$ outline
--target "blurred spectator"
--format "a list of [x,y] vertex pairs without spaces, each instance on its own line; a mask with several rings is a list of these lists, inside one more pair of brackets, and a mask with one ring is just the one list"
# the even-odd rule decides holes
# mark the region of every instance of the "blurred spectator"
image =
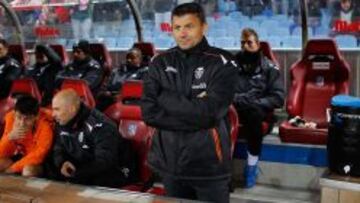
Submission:
[[154,8],[155,12],[155,29],[158,31],[162,30],[161,29],[161,25],[162,23],[166,23],[170,25],[171,17],[171,10],[173,7],[175,2],[173,1],[175,0],[155,0]]
[[[18,11],[16,12],[22,24],[31,25],[35,23],[38,18],[40,11],[38,10],[24,10],[22,11]],[[42,5],[42,0],[15,0],[10,3],[10,4],[12,7],[21,6],[25,6],[23,5],[30,6],[35,5],[37,6]]]
[[217,0],[195,0],[195,2],[201,4],[205,12],[206,16],[212,16],[216,10],[217,4]]
[[153,0],[138,0],[139,9],[142,15],[143,19],[152,19],[153,17],[154,5],[155,1]]
[[54,50],[47,46],[42,44],[40,44],[35,46],[35,64],[26,70],[25,76],[32,77],[36,82],[42,95],[42,100],[41,105],[46,106],[50,104],[55,87],[54,82],[57,74],[62,68],[62,63],[61,59]]
[[[310,1],[307,3],[308,9],[308,17],[310,21],[308,23],[309,26],[315,25],[314,26],[319,24],[321,15],[320,6],[320,1],[318,0],[314,0],[316,1]],[[294,7],[292,13],[291,13],[293,16],[295,24],[300,25],[301,25],[301,20],[300,7],[298,6],[296,7]],[[314,20],[311,20],[312,19]]]
[[[67,8],[63,6],[57,6],[53,8],[55,13],[57,17],[57,23],[63,24],[64,23],[70,22],[70,14],[68,8]],[[50,0],[50,3],[62,3],[66,2],[66,0]]]
[[11,90],[12,81],[20,77],[22,70],[21,66],[18,61],[14,59],[10,56],[8,54],[8,44],[6,40],[2,39],[0,39],[0,79],[1,83],[0,94],[0,98],[4,98],[8,96],[9,94],[10,88]]
[[265,6],[266,6],[262,0],[242,0],[238,2],[239,6],[238,6],[240,10],[244,15],[248,16],[252,16],[261,14],[265,8]]
[[36,22],[37,27],[38,26],[45,25],[55,25],[57,20],[57,17],[53,10],[54,9],[47,6],[43,6],[41,12],[41,13],[38,18]]
[[[307,2],[308,10],[308,26],[311,27],[312,27],[313,31],[316,27],[320,26],[321,20],[321,9],[320,11],[321,6],[320,3],[322,3],[318,0],[313,0],[315,1],[309,1]],[[293,31],[296,27],[301,26],[301,16],[299,4],[298,6],[293,8],[291,15],[293,15],[293,19],[294,23],[290,26],[290,33],[293,33]]]
[[74,7],[71,11],[71,16],[72,28],[75,40],[83,39],[90,40],[90,35],[92,23],[93,7],[92,0],[78,0],[78,5],[74,6]]
[[120,21],[125,19],[129,19],[130,15],[130,11],[128,5],[126,1],[116,1],[114,2],[110,2],[98,3],[94,5],[94,13],[93,17],[94,21],[99,22],[107,22]]
[[333,23],[337,20],[340,20],[345,21],[348,23],[354,22],[355,20],[359,20],[360,15],[359,8],[355,3],[353,0],[339,0],[341,1],[337,4],[335,4],[335,7],[331,24],[333,27]]
[[68,78],[85,80],[89,86],[94,96],[96,96],[101,86],[102,81],[104,76],[104,70],[96,60],[94,60],[90,54],[90,47],[89,42],[85,40],[81,40],[81,41],[73,45],[73,62],[67,66],[66,66],[64,70],[59,73],[57,77],[57,86],[61,85],[62,80]]

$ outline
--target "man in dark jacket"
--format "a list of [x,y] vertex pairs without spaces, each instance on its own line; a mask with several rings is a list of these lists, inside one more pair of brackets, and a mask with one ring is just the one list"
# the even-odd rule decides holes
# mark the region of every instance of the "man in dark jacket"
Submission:
[[18,61],[12,58],[8,55],[8,44],[5,39],[0,39],[0,79],[1,83],[0,92],[0,99],[3,98],[7,97],[9,94],[10,88],[11,90],[12,81],[20,77],[22,70],[21,66]]
[[53,159],[56,170],[53,177],[62,180],[67,180],[74,183],[114,187],[118,187],[126,184],[133,179],[134,171],[134,160],[131,159],[131,152],[129,143],[119,135],[115,124],[113,123],[100,112],[95,109],[91,110],[81,103],[80,98],[74,90],[68,89],[60,92],[53,98],[52,106],[53,110],[53,116],[56,121],[55,132],[55,144],[53,150]]
[[25,76],[32,77],[36,82],[42,95],[43,95],[41,105],[44,106],[50,105],[55,86],[54,82],[57,74],[63,68],[61,59],[54,50],[47,46],[42,44],[38,44],[35,48],[35,59],[36,61],[34,65],[26,70]]
[[98,95],[97,100],[98,100],[96,108],[101,111],[103,111],[112,104],[116,102],[118,95],[123,83],[128,80],[142,80],[144,76],[148,69],[149,68],[143,64],[142,59],[142,53],[140,49],[136,48],[131,48],[126,55],[126,62],[119,67],[112,70],[109,78],[105,87],[106,89]]
[[239,117],[245,129],[247,142],[248,142],[248,158],[244,173],[245,182],[245,186],[249,188],[254,186],[256,182],[257,170],[257,165],[258,159],[261,149],[263,135],[262,128],[262,123],[265,119],[266,115],[274,109],[282,106],[284,98],[284,90],[278,67],[262,54],[257,33],[252,29],[244,29],[242,32],[241,41],[242,51],[235,56],[239,66],[238,82],[234,99],[234,103],[239,115]]
[[131,48],[126,55],[126,63],[122,64],[119,68],[113,69],[110,75],[108,82],[106,86],[107,91],[114,92],[118,92],[125,81],[131,79],[142,79],[143,75],[146,71],[146,70],[142,62],[142,53],[140,49],[136,48]]
[[231,55],[226,51],[209,46],[204,36],[207,26],[203,10],[199,4],[193,3],[186,3],[175,8],[172,13],[172,19],[173,35],[178,46],[167,51],[155,57],[150,65],[148,74],[144,81],[144,89],[142,101],[142,112],[144,121],[157,129],[148,158],[150,166],[162,176],[166,192],[169,196],[215,202],[229,202],[229,185],[231,160],[229,126],[227,119],[228,108],[231,103],[234,93],[234,85],[236,81],[235,61],[231,61]]
[[104,75],[104,71],[100,64],[90,56],[90,47],[89,42],[85,40],[82,40],[76,44],[74,44],[73,49],[73,56],[74,58],[72,63],[66,66],[64,70],[60,72],[57,78],[58,79],[57,83],[59,84],[64,79],[68,78],[85,80],[88,84],[94,96],[96,96],[101,86]]

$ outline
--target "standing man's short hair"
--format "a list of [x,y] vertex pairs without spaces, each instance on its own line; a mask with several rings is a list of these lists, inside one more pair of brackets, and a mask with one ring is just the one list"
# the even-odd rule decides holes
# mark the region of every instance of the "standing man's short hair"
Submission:
[[201,23],[206,23],[206,19],[204,11],[200,4],[196,3],[187,3],[177,6],[172,12],[172,16],[171,14],[172,19],[174,16],[182,16],[188,14],[194,14],[200,19]]
[[38,115],[39,111],[39,104],[38,100],[30,95],[22,95],[17,98],[17,99],[14,110],[24,115],[29,116],[34,116]]
[[9,44],[8,43],[5,39],[0,39],[0,44],[1,44],[6,48],[8,48]]

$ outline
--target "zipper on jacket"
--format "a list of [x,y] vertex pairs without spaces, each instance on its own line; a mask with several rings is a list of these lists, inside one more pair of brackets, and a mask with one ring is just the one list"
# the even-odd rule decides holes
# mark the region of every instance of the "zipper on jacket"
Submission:
[[216,128],[212,128],[214,129],[211,129],[211,135],[215,145],[215,149],[216,155],[219,161],[221,162],[223,161],[223,157],[221,143],[219,134]]

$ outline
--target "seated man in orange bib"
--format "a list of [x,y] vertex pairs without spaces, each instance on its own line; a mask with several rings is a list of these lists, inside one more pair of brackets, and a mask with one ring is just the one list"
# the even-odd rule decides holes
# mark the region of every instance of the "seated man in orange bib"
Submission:
[[11,173],[17,173],[29,177],[42,175],[42,163],[47,155],[52,145],[53,138],[52,121],[51,116],[47,114],[39,108],[39,104],[36,99],[27,95],[19,97],[16,102],[14,110],[8,113],[5,118],[5,129],[0,141],[0,172]]

